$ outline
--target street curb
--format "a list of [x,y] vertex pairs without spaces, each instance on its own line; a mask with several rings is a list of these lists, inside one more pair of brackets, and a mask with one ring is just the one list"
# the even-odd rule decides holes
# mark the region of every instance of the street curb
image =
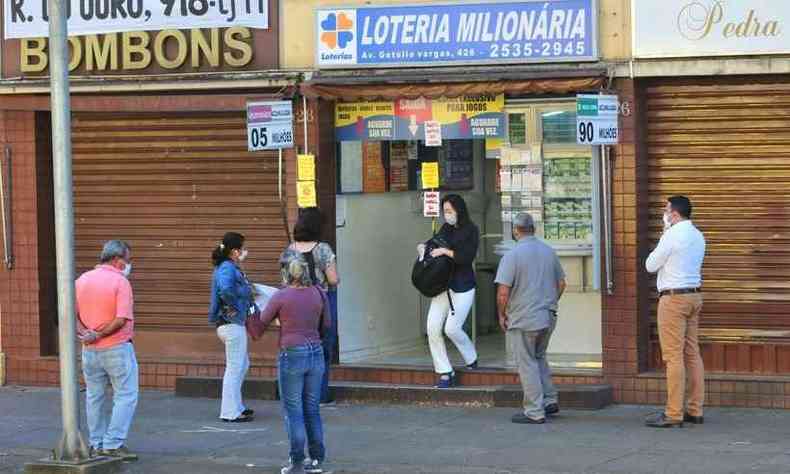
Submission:
[[[521,386],[502,385],[492,386],[461,386],[450,389],[438,389],[432,386],[335,381],[330,384],[335,400],[346,403],[410,404],[425,406],[460,406],[521,407],[523,403],[523,394]],[[603,384],[575,385],[557,385],[560,404],[564,408],[595,410],[605,408],[613,403],[613,386]],[[221,397],[222,377],[193,377],[177,377],[175,395],[181,397],[217,399]],[[247,378],[244,383],[242,391],[244,398],[271,401],[278,400],[278,381],[272,378]]]

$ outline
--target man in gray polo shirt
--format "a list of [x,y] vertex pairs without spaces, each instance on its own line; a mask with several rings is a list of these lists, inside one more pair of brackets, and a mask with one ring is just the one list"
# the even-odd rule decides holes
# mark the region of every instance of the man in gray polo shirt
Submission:
[[535,228],[531,214],[519,213],[513,221],[514,238],[517,242],[516,247],[506,254],[500,262],[495,281],[498,285],[497,294],[497,305],[500,325],[505,332],[516,361],[524,393],[524,412],[512,416],[513,423],[542,424],[546,421],[545,416],[559,413],[557,391],[553,384],[550,368],[545,356],[549,341],[556,324],[558,301],[566,287],[565,274],[554,249],[534,236]]

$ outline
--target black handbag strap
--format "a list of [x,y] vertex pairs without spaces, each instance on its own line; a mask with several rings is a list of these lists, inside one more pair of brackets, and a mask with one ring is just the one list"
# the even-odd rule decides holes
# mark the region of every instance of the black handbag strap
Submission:
[[326,294],[323,291],[323,290],[316,285],[312,287],[317,291],[322,302],[322,307],[320,313],[318,329],[319,334],[323,340],[324,332],[324,315],[327,310],[328,303]]
[[311,280],[311,285],[318,285],[319,282],[317,277],[316,268],[316,264],[313,252],[318,246],[318,242],[310,251],[302,253],[308,265],[309,273]]

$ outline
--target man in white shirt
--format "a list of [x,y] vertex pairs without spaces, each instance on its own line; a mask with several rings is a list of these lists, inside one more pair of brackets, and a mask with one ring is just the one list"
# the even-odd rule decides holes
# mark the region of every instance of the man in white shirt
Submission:
[[[665,411],[646,418],[646,425],[653,427],[682,427],[684,422],[703,424],[704,378],[704,369],[698,342],[698,326],[703,300],[701,292],[701,270],[705,252],[705,240],[702,234],[691,222],[692,203],[685,196],[675,196],[668,199],[663,218],[665,230],[658,244],[646,261],[646,270],[651,273],[658,273],[657,285],[660,297],[658,308],[658,328],[662,357],[666,365],[667,389],[668,393]],[[687,374],[688,378],[688,398],[685,411],[684,406]]]

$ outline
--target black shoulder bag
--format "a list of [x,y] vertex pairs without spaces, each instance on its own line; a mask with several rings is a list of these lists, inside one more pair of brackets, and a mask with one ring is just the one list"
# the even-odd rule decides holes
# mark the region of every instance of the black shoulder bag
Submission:
[[438,248],[449,248],[449,245],[442,235],[434,235],[430,240],[425,243],[425,249],[422,258],[418,257],[413,266],[412,275],[412,283],[422,295],[432,298],[446,291],[452,313],[454,311],[454,307],[451,296],[449,286],[455,267],[453,259],[447,256],[431,257],[431,252]]

